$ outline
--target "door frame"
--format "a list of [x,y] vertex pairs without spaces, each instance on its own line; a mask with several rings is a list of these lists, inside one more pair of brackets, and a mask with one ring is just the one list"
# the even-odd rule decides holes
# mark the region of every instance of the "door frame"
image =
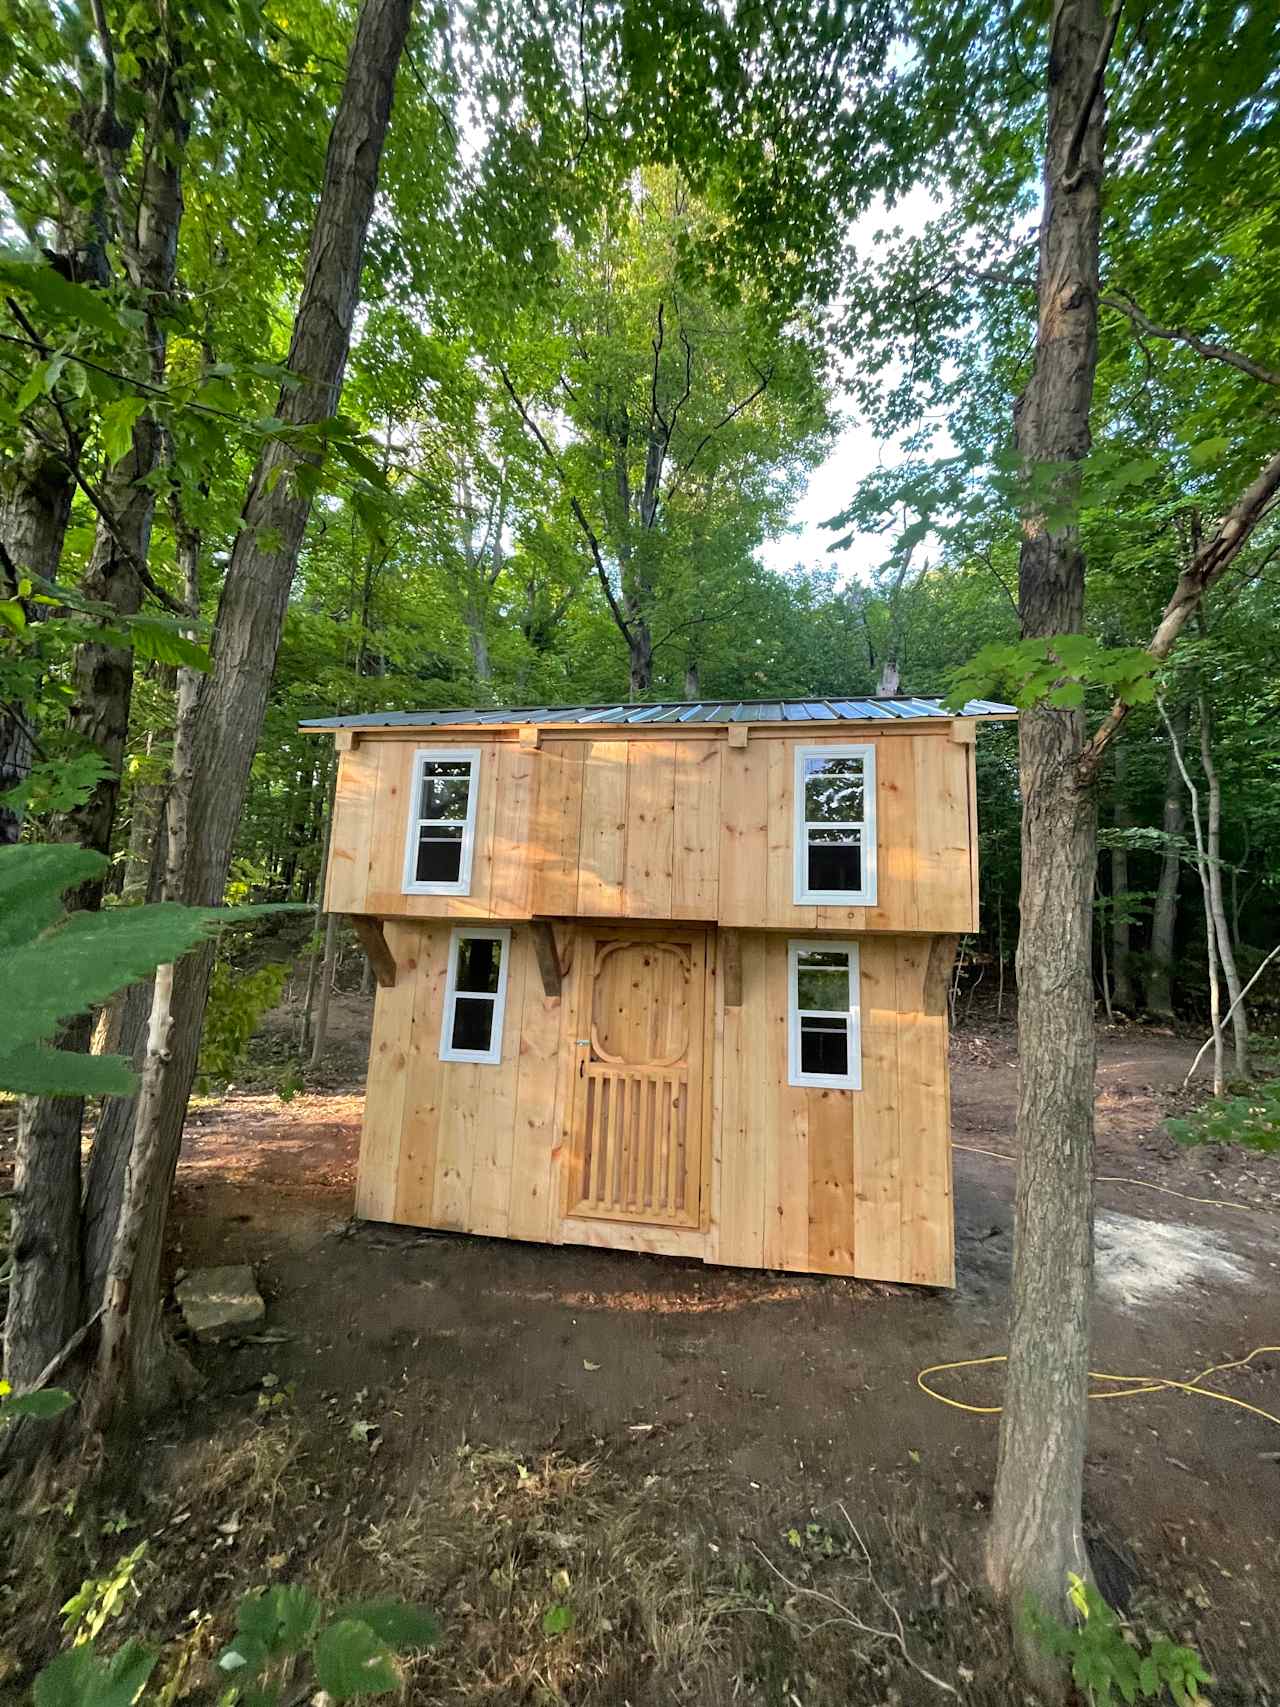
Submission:
[[[560,1171],[560,1214],[562,1220],[621,1229],[653,1228],[655,1233],[682,1236],[704,1234],[709,1230],[712,1210],[712,1127],[714,1096],[716,1013],[718,1002],[717,967],[719,932],[713,923],[683,920],[630,922],[610,919],[591,920],[576,918],[571,925],[572,964],[568,980],[569,1011],[565,1040],[569,1082],[563,1131],[565,1164]],[[584,1083],[576,1069],[590,1054],[590,1020],[595,966],[594,939],[611,937],[659,942],[675,940],[683,935],[699,935],[704,939],[702,1057],[701,1085],[689,1084],[691,1106],[696,1096],[700,1122],[697,1218],[684,1228],[667,1222],[647,1222],[576,1215],[573,1210],[576,1126],[579,1086]]]

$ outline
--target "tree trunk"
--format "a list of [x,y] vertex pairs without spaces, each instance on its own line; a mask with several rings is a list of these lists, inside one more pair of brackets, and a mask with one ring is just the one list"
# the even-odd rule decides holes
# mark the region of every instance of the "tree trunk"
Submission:
[[[22,1111],[15,1160],[14,1274],[6,1321],[6,1361],[14,1370],[40,1370],[80,1326],[83,1286],[80,1266],[81,1138],[83,1098],[37,1098]],[[138,250],[141,288],[147,292],[148,379],[163,381],[166,333],[159,312],[172,291],[182,207],[181,164],[187,124],[181,113],[172,65],[157,62],[151,84],[150,146],[140,194]],[[109,854],[128,729],[132,684],[132,653],[89,640],[77,647],[72,672],[73,699],[67,722],[72,738],[95,748],[109,768],[85,802],[64,815],[56,837]],[[108,473],[101,492],[110,522],[100,517],[82,591],[127,616],[139,611],[143,590],[138,570],[148,555],[156,493],[145,481],[159,463],[161,442],[159,426],[145,415],[135,424],[130,450]],[[90,1016],[78,1016],[62,1030],[59,1047],[87,1052],[93,1027]],[[67,909],[98,907],[104,890],[101,879],[81,885],[67,896]],[[75,1256],[69,1259],[73,1228]]]
[[[7,471],[0,485],[0,539],[18,576],[30,573],[51,581],[56,579],[71,508],[73,481],[68,463],[33,442]],[[35,750],[25,707],[0,710],[0,795],[24,782],[29,775]],[[18,842],[24,815],[15,807],[0,805],[0,846]],[[10,566],[3,566],[0,582],[8,597],[17,595]]]
[[628,612],[627,640],[629,656],[629,693],[631,700],[641,700],[651,690],[654,654],[651,630],[640,609],[636,608]]
[[1225,1091],[1224,1053],[1221,1020],[1217,934],[1211,892],[1209,860],[1198,792],[1187,765],[1180,738],[1167,714],[1161,707],[1176,764],[1189,799],[1196,854],[1196,864],[1201,886],[1206,945],[1209,1003],[1214,1056],[1214,1096],[1221,1097]]
[[[215,904],[221,901],[254,751],[259,738],[286,607],[311,502],[288,476],[297,454],[276,439],[266,447],[252,476],[221,596],[212,645],[213,668],[204,685],[197,710],[182,898],[192,904]],[[329,418],[336,412],[357,301],[365,240],[412,0],[366,0],[360,12],[338,113],[335,120],[287,368],[302,383],[282,388],[276,413],[293,426]],[[141,1211],[127,1276],[113,1257],[112,1308],[128,1321],[103,1328],[124,1351],[114,1357],[102,1397],[103,1407],[165,1398],[160,1278],[164,1225],[196,1058],[214,951],[209,944],[175,966],[169,1037],[151,1131],[135,1133],[135,1150],[147,1164],[133,1191]]]
[[1218,955],[1231,1006],[1236,1076],[1245,1081],[1249,1076],[1249,1031],[1232,939],[1225,908],[1221,859],[1221,792],[1220,779],[1212,756],[1212,715],[1206,699],[1201,695],[1199,706],[1201,756],[1208,789],[1206,850],[1210,905]]
[[1185,708],[1172,713],[1173,734],[1168,755],[1162,825],[1166,839],[1153,907],[1150,964],[1146,979],[1145,1007],[1149,1015],[1169,1021],[1173,1019],[1172,979],[1182,857],[1179,843],[1185,827],[1185,811],[1183,790],[1174,743],[1185,738],[1187,719]]
[[[1065,1616],[1068,1571],[1088,1572],[1082,1522],[1090,1300],[1093,1259],[1093,1107],[1095,1059],[1091,955],[1092,889],[1096,864],[1096,809],[1091,791],[1079,789],[1075,768],[1086,737],[1082,712],[1038,703],[1019,720],[1022,833],[1021,933],[1017,952],[1019,1053],[1018,1161],[1011,1327],[998,1467],[986,1554],[987,1578],[1011,1610],[1022,1665],[1046,1691],[1061,1692],[1062,1676],[1023,1624],[1028,1600],[1057,1617]],[[1026,472],[1055,468],[1053,512],[1027,507],[1018,569],[1022,635],[1053,636],[1083,629],[1084,567],[1078,531],[1079,465],[1088,452],[1097,345],[1099,215],[1103,162],[1106,33],[1097,0],[1061,0],[1053,15],[1049,48],[1047,140],[1038,272],[1038,323],[1034,373],[1014,412],[1017,449]]]
[[329,913],[326,918],[323,959],[319,978],[318,997],[309,1064],[314,1070],[322,1060],[327,1037],[328,1016],[333,983],[336,940],[337,914]]
[[[1111,955],[1112,995],[1115,1006],[1131,1015],[1136,1008],[1136,994],[1132,970],[1131,930],[1127,897],[1129,889],[1128,849],[1118,842],[1112,849],[1110,858],[1112,911],[1111,928],[1112,951]],[[1133,815],[1127,792],[1128,776],[1125,747],[1121,743],[1115,749],[1113,824],[1121,834],[1132,827]]]

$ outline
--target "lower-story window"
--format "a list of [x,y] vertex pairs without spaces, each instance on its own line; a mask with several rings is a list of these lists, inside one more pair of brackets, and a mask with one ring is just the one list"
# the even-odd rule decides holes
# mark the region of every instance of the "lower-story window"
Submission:
[[849,1089],[860,1089],[860,1005],[858,948],[852,943],[836,941],[792,940],[788,947],[788,988],[789,1084]]
[[501,1060],[503,1023],[511,939],[510,928],[457,928],[451,936],[439,1059],[448,1061],[496,1064]]

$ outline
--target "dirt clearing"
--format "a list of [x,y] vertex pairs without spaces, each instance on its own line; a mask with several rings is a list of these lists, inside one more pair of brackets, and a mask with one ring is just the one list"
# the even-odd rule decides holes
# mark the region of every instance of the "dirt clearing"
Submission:
[[[197,1681],[239,1591],[277,1575],[306,1581],[321,1594],[395,1593],[430,1602],[445,1620],[443,1645],[411,1666],[404,1699],[417,1702],[730,1703],[793,1707],[948,1700],[929,1672],[974,1704],[1015,1701],[1002,1629],[981,1592],[980,1548],[994,1465],[997,1422],[931,1401],[915,1383],[921,1368],[1002,1351],[1010,1256],[1014,1063],[1011,1030],[960,1033],[954,1053],[959,1286],[951,1293],[712,1269],[679,1261],[348,1224],[361,1106],[357,1089],[278,1098],[236,1094],[193,1115],[179,1180],[174,1264],[252,1261],[269,1310],[265,1338],[192,1352],[208,1384],[195,1406],[145,1444],[146,1474],[114,1464],[90,1511],[49,1507],[16,1547],[6,1581],[11,1680],[58,1640],[50,1606],[145,1538],[149,1545],[121,1631],[173,1638],[169,1658]],[[1095,1369],[1181,1379],[1280,1338],[1280,1158],[1174,1147],[1159,1131],[1162,1104],[1193,1053],[1181,1039],[1134,1033],[1101,1039],[1099,1174],[1137,1183],[1101,1185]],[[1280,1701],[1280,1430],[1240,1407],[1165,1391],[1093,1408],[1086,1511],[1104,1586],[1142,1625],[1197,1644],[1217,1676],[1215,1703]],[[1214,1378],[1223,1392],[1280,1413],[1280,1358],[1268,1356]],[[934,1376],[940,1391],[979,1405],[999,1402],[1000,1366]],[[1195,1203],[1148,1185],[1246,1206]],[[31,1573],[45,1572],[38,1616]]]

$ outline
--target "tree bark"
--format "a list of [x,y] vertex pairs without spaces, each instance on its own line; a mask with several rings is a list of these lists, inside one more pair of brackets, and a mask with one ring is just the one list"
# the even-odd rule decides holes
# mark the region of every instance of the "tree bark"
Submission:
[[1173,741],[1186,738],[1186,709],[1180,709],[1170,714],[1174,732],[1169,749],[1166,774],[1162,827],[1166,840],[1162,856],[1153,909],[1149,970],[1146,977],[1145,1007],[1148,1015],[1168,1021],[1174,1018],[1172,979],[1182,857],[1179,843],[1185,828],[1185,810],[1182,784]]
[[[6,472],[0,484],[0,539],[10,560],[0,573],[0,585],[9,597],[16,595],[17,587],[8,585],[16,575],[33,574],[47,580],[56,579],[71,508],[73,483],[69,462],[33,442]],[[25,707],[0,710],[0,795],[26,781],[34,758],[34,745]],[[18,841],[24,819],[21,810],[0,804],[0,845],[10,845]]]
[[[213,667],[201,693],[196,717],[182,899],[196,905],[221,901],[254,751],[259,738],[292,579],[311,503],[289,476],[297,454],[276,439],[265,449],[251,478],[219,605],[212,646]],[[282,387],[276,413],[293,426],[331,418],[338,403],[357,301],[365,241],[412,0],[364,0],[325,162],[324,179],[287,366],[300,384]],[[155,1103],[154,1130],[135,1132],[134,1148],[147,1162],[134,1194],[143,1209],[126,1276],[113,1260],[113,1306],[126,1320],[110,1331],[117,1348],[101,1398],[103,1415],[124,1403],[151,1404],[167,1396],[159,1280],[165,1219],[197,1055],[214,949],[210,944],[177,964],[172,984],[170,1037]]]
[[[6,1321],[6,1363],[20,1371],[40,1370],[80,1326],[83,1284],[80,1262],[81,1144],[83,1098],[36,1098],[22,1110],[15,1160],[14,1274]],[[172,65],[160,56],[150,71],[147,161],[139,194],[137,284],[146,294],[147,377],[154,383],[164,378],[166,335],[160,312],[173,289],[182,206],[181,169],[187,122],[182,113]],[[91,639],[77,647],[72,672],[73,699],[67,723],[73,739],[97,749],[109,769],[84,802],[63,816],[56,837],[109,854],[127,734],[132,685],[132,654]],[[144,590],[139,570],[148,556],[156,493],[144,482],[160,461],[160,427],[145,415],[135,425],[130,450],[108,473],[101,490],[108,519],[100,518],[82,590],[122,615],[136,614]],[[64,1028],[58,1040],[61,1048],[88,1051],[92,1027],[90,1016],[78,1016]],[[98,907],[104,884],[96,879],[67,894],[67,909]]]
[[[1090,1300],[1093,1259],[1093,1093],[1095,1062],[1091,950],[1092,888],[1096,864],[1096,810],[1092,792],[1077,785],[1076,765],[1086,739],[1082,712],[1041,703],[1022,713],[1019,724],[1022,825],[1021,931],[1018,949],[1020,1086],[1017,1128],[1019,1152],[1011,1326],[998,1466],[986,1556],[987,1578],[1010,1608],[1023,1667],[1046,1692],[1061,1693],[1063,1677],[1024,1626],[1027,1601],[1064,1617],[1068,1572],[1088,1573],[1082,1518]],[[1027,505],[1019,566],[1021,631],[1027,637],[1079,632],[1083,628],[1084,566],[1078,530],[1079,465],[1090,449],[1090,414],[1097,358],[1099,228],[1104,136],[1102,81],[1108,35],[1097,0],[1059,0],[1050,28],[1044,205],[1039,243],[1037,340],[1033,375],[1015,410],[1015,439],[1025,470],[1056,468],[1053,513]]]
[[1161,708],[1178,769],[1189,799],[1196,854],[1196,864],[1201,886],[1206,945],[1211,1029],[1214,1052],[1214,1096],[1221,1097],[1225,1091],[1224,1057],[1220,999],[1218,945],[1211,891],[1209,859],[1198,791],[1187,765],[1180,738],[1167,714]]
[[1247,1016],[1241,996],[1242,991],[1224,899],[1221,858],[1221,784],[1212,753],[1212,715],[1206,699],[1202,694],[1199,705],[1201,759],[1205,774],[1208,794],[1206,850],[1210,905],[1218,957],[1227,988],[1232,1018],[1236,1076],[1241,1079],[1249,1078],[1249,1034]]

